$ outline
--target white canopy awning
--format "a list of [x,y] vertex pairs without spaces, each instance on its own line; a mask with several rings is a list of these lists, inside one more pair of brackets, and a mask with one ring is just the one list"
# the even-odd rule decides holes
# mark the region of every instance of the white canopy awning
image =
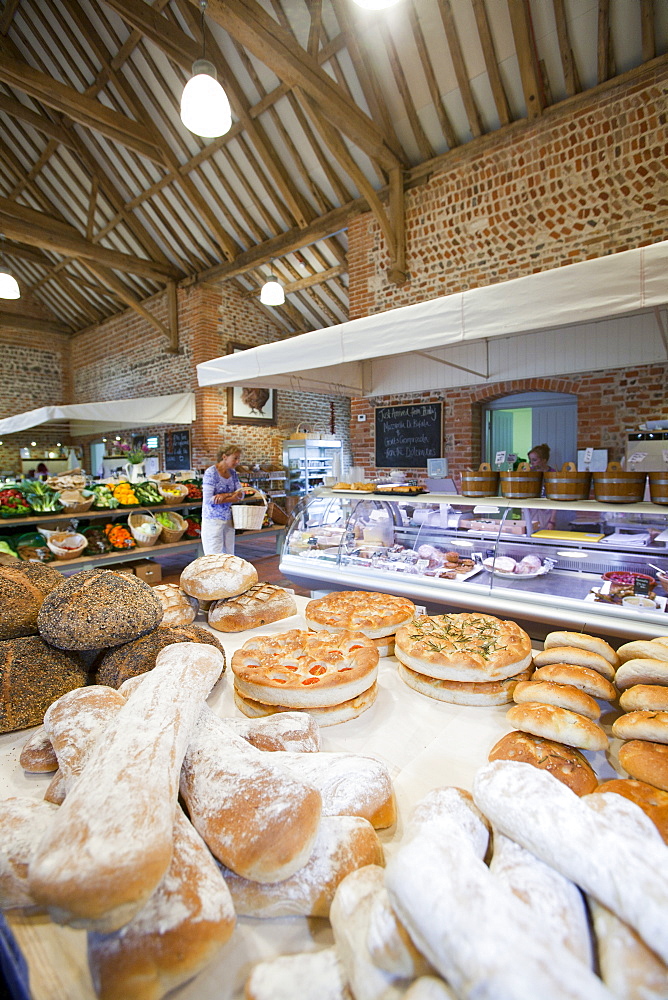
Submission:
[[169,395],[42,407],[0,420],[0,435],[7,435],[45,424],[69,422],[71,436],[84,436],[122,428],[141,427],[158,424],[191,424],[196,416],[194,392]]
[[630,250],[487,286],[428,300],[204,362],[197,366],[199,384],[205,386],[218,384],[259,386],[354,396],[374,395],[373,360],[502,336],[539,331],[632,314],[668,303],[668,240],[646,247]]

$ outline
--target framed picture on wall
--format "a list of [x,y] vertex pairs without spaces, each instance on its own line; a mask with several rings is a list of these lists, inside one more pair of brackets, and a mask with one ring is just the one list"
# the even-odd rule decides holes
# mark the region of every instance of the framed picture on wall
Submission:
[[[269,388],[250,386],[249,387],[229,386],[227,390],[227,423],[237,425],[259,425],[272,426],[276,425],[276,390]],[[228,343],[227,353],[235,353],[249,349],[247,345],[237,343]]]

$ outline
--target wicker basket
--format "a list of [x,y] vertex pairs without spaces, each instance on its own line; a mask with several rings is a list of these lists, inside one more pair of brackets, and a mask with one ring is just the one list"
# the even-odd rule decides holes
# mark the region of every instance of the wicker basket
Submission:
[[557,472],[545,473],[544,477],[546,498],[554,500],[565,501],[588,500],[590,493],[591,474],[587,472],[577,472],[574,462],[567,462],[562,465],[561,471]]
[[264,501],[262,505],[253,505],[240,503],[231,505],[233,524],[235,529],[258,530],[262,527],[268,504],[265,496],[259,491],[255,490],[253,494],[260,497]]
[[[47,545],[50,550],[58,560],[68,560],[76,558],[82,554],[87,546],[87,538],[81,534],[69,532],[52,532],[47,540]],[[66,539],[78,539],[80,543],[76,548],[69,547],[64,549],[61,544]]]
[[277,504],[273,502],[269,502],[267,511],[270,519],[276,525],[287,526],[290,522],[290,515]]
[[173,527],[166,527],[164,524],[160,524],[161,529],[160,536],[162,542],[169,543],[178,542],[182,537],[187,529],[188,525],[186,520],[182,516],[176,512],[163,512],[162,517],[168,517]]
[[499,473],[492,470],[489,463],[482,463],[477,471],[470,469],[463,471],[461,475],[461,487],[462,495],[472,497],[487,497],[496,496],[498,492]]
[[633,503],[642,501],[644,494],[646,476],[644,472],[623,471],[619,462],[609,462],[606,471],[593,473],[595,497],[597,501],[607,503]]
[[516,471],[500,472],[501,484],[501,491],[504,497],[512,499],[525,499],[541,497],[543,473],[532,471],[527,463],[522,463]]
[[[128,526],[133,537],[138,547],[149,547],[155,544],[158,540],[161,534],[161,527],[156,520],[153,514],[149,511],[135,511],[128,515]],[[151,526],[149,531],[146,527]]]
[[63,513],[68,514],[74,514],[83,513],[89,510],[92,506],[95,499],[95,495],[93,495],[82,502],[69,505],[65,503],[62,503]]
[[[165,501],[167,503],[180,503],[189,495],[188,487],[177,483],[173,483],[165,484],[171,492],[167,492],[163,486],[158,483],[158,491]],[[178,489],[179,496],[174,495]]]

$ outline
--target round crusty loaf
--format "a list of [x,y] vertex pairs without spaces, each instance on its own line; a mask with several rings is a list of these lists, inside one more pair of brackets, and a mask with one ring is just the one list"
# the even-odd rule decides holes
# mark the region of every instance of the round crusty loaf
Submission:
[[559,684],[571,685],[586,693],[592,698],[610,701],[614,701],[616,697],[616,691],[612,684],[596,671],[589,668],[563,663],[555,663],[539,668],[534,672],[533,681],[548,681]]
[[202,643],[214,646],[221,651],[225,665],[225,653],[218,639],[209,631],[197,625],[182,626],[161,624],[158,628],[139,638],[107,651],[99,663],[96,676],[96,683],[117,689],[127,680],[152,670],[155,666],[158,653],[167,646],[177,643]]
[[[32,564],[23,562],[22,566],[6,565],[0,566],[0,640],[9,639],[38,634],[37,617],[46,594],[64,581],[64,577],[58,571],[39,565],[38,569],[44,569],[47,573],[41,574],[30,569]],[[52,578],[51,574],[55,574],[56,580]]]
[[223,554],[200,556],[184,568],[180,578],[180,587],[185,593],[204,601],[210,601],[230,598],[242,593],[258,582],[258,575],[254,565],[234,555]]
[[612,726],[612,732],[614,736],[623,740],[646,740],[659,743],[668,744],[668,712],[633,711],[622,716],[615,721]]
[[557,663],[575,665],[595,670],[609,681],[613,681],[615,676],[615,670],[607,658],[597,653],[575,646],[553,646],[535,654],[533,658],[536,668]]
[[668,645],[654,640],[634,640],[619,647],[618,654],[622,663],[634,658],[650,658],[668,661]]
[[510,724],[526,732],[572,746],[587,750],[605,750],[608,746],[608,739],[603,729],[594,722],[577,713],[553,706],[534,703],[528,703],[520,705],[514,705],[505,715]]
[[29,561],[15,560],[11,565],[26,576],[45,594],[50,592],[64,582],[65,578],[59,571],[49,564],[35,561]]
[[618,670],[615,679],[617,688],[622,691],[638,684],[657,685],[663,685],[668,686],[668,662],[662,659],[648,658],[632,658],[623,663]]
[[537,768],[546,770],[580,796],[590,793],[597,787],[596,774],[584,756],[573,748],[560,743],[520,731],[514,731],[501,738],[489,753],[489,761],[503,759],[532,764]]
[[648,783],[664,791],[668,791],[668,745],[660,743],[638,740],[632,740],[620,746],[619,755],[619,762],[631,777]]
[[481,682],[462,682],[441,680],[412,670],[399,661],[398,674],[407,685],[422,694],[437,700],[453,704],[476,706],[496,706],[510,703],[513,698],[513,692],[518,682],[527,680],[531,675],[531,669],[529,668],[516,676],[497,681]]
[[574,647],[596,653],[608,660],[611,665],[616,668],[621,662],[618,655],[611,645],[601,638],[582,633],[567,631],[556,631],[548,634],[544,641],[545,649],[562,646]]
[[623,796],[637,804],[656,825],[664,841],[668,844],[668,792],[663,791],[645,782],[634,779],[613,779],[601,783],[594,791],[598,793],[615,793]]
[[0,702],[0,732],[9,732],[41,724],[45,712],[51,703],[72,689],[84,686],[87,682],[87,675],[75,655],[50,647],[39,635],[0,641],[0,688],[2,695]]
[[620,706],[624,712],[641,711],[668,711],[668,686],[644,684],[637,684],[623,692],[619,700]]
[[538,680],[540,681],[522,681],[514,688],[513,699],[517,704],[530,702],[557,706],[580,714],[596,722],[600,717],[600,709],[595,699],[583,691],[571,685]]
[[240,632],[287,618],[297,614],[297,608],[293,595],[283,588],[270,583],[258,583],[236,597],[215,601],[210,607],[208,613],[208,622],[211,627],[221,632]]
[[163,614],[162,625],[177,625],[181,626],[190,625],[196,618],[199,608],[197,599],[188,595],[175,584],[158,584],[153,587],[153,591],[160,601],[163,607]]
[[46,596],[38,615],[38,626],[40,634],[47,642],[61,649],[74,650],[99,649],[127,642],[155,629],[162,619],[162,606],[151,587],[136,577],[99,569],[92,569],[75,574]]

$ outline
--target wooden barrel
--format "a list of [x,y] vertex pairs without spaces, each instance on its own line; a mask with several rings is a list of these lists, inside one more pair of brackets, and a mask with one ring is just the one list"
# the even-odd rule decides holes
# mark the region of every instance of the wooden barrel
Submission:
[[553,500],[566,501],[587,500],[590,494],[591,474],[587,472],[578,472],[574,463],[568,462],[563,464],[560,471],[545,473],[544,478],[546,497]]
[[512,499],[526,499],[540,497],[542,489],[543,472],[532,471],[527,463],[522,463],[516,471],[501,472],[501,490],[504,497]]
[[462,495],[472,497],[490,497],[498,495],[499,472],[491,470],[489,463],[482,463],[477,471],[469,469],[462,472],[462,476],[461,489]]
[[609,462],[605,472],[597,472],[593,473],[595,497],[597,501],[607,503],[632,503],[642,501],[644,494],[646,474],[641,472],[633,472],[623,471],[619,462]]
[[668,504],[668,471],[664,472],[649,472],[649,485],[651,502],[659,504]]

